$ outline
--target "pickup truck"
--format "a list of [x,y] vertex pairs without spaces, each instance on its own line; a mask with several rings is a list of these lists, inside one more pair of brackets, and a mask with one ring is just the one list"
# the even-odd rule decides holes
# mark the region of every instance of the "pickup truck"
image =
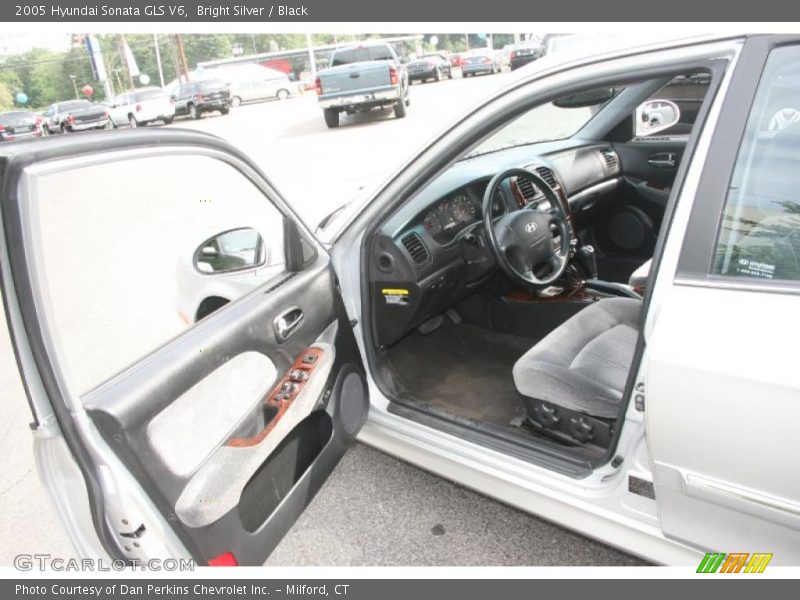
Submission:
[[46,133],[63,133],[81,131],[91,129],[105,129],[111,125],[107,106],[99,103],[94,103],[84,99],[80,99],[55,103],[50,106],[45,114],[44,125]]
[[315,82],[319,103],[323,110],[326,125],[330,128],[338,127],[341,112],[352,114],[358,111],[367,111],[373,108],[392,106],[396,117],[401,118],[406,117],[406,107],[410,104],[408,73],[393,45],[386,43],[372,43],[335,49],[331,56],[331,67],[320,71]]

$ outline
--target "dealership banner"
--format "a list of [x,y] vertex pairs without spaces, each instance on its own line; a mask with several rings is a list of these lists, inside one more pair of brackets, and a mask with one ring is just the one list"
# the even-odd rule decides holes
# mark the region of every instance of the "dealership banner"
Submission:
[[0,21],[15,22],[236,22],[264,23],[271,22],[521,22],[627,22],[660,20],[674,22],[685,21],[714,23],[721,22],[784,22],[798,20],[800,5],[782,0],[761,0],[756,3],[740,3],[687,0],[673,0],[661,4],[636,0],[609,0],[602,2],[590,2],[586,0],[560,0],[556,2],[507,0],[494,0],[490,3],[417,0],[404,0],[400,2],[380,2],[373,0],[305,0],[301,2],[272,2],[268,0],[237,0],[232,2],[189,0],[174,0],[167,2],[156,0],[49,0],[33,1],[0,3]]
[[4,580],[0,585],[0,596],[5,599],[58,600],[121,600],[127,598],[142,600],[171,600],[188,598],[238,600],[272,600],[290,598],[313,600],[328,598],[332,600],[400,600],[432,598],[457,598],[461,600],[553,598],[606,597],[645,597],[649,600],[671,600],[684,597],[723,597],[730,600],[758,597],[796,597],[796,583],[792,580],[727,578],[722,580],[650,579],[612,580],[499,579],[495,580],[357,579],[326,580],[306,579],[276,580],[276,579],[227,580],[214,579],[202,580],[88,580],[67,579],[61,580]]

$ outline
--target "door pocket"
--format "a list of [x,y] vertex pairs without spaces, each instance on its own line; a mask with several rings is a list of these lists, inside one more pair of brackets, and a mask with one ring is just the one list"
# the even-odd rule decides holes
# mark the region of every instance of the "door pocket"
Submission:
[[[217,449],[191,478],[176,502],[175,511],[182,522],[191,527],[202,527],[212,524],[236,507],[247,484],[279,447],[284,447],[284,440],[292,437],[293,431],[317,408],[319,399],[323,396],[334,362],[334,347],[326,343],[317,343],[303,353],[287,375],[265,397],[264,404],[265,427],[252,438],[233,438]],[[291,375],[309,357],[314,357],[306,380],[286,396],[286,383],[292,384]]]

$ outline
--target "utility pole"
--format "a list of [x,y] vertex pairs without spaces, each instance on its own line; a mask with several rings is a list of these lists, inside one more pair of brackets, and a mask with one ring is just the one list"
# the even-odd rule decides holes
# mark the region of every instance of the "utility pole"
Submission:
[[186,58],[184,46],[181,34],[175,34],[176,41],[181,68],[185,81],[189,82],[189,70],[188,63]]
[[179,64],[175,41],[173,36],[167,34],[167,39],[169,43],[170,53],[174,70],[175,76],[179,83],[181,82],[181,70]]
[[160,81],[160,84],[162,88],[165,86],[164,76],[163,71],[160,51],[158,38],[158,34],[153,34],[153,38],[154,44],[155,54]]
[[76,79],[76,75],[69,75],[74,89],[75,97],[77,99],[79,98],[78,89],[77,90]]
[[309,64],[311,72],[311,79],[315,81],[317,72],[314,52],[313,47],[313,42],[312,37],[310,33],[306,33],[306,38]]
[[469,34],[465,33],[464,36],[465,37],[466,49],[468,52],[470,49],[469,38]]

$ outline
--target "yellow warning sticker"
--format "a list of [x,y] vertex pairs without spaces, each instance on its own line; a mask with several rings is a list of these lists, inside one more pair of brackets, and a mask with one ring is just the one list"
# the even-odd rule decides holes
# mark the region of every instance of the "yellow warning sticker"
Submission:
[[384,288],[380,291],[384,297],[386,304],[401,305],[409,304],[410,300],[410,295],[409,290],[401,288]]

